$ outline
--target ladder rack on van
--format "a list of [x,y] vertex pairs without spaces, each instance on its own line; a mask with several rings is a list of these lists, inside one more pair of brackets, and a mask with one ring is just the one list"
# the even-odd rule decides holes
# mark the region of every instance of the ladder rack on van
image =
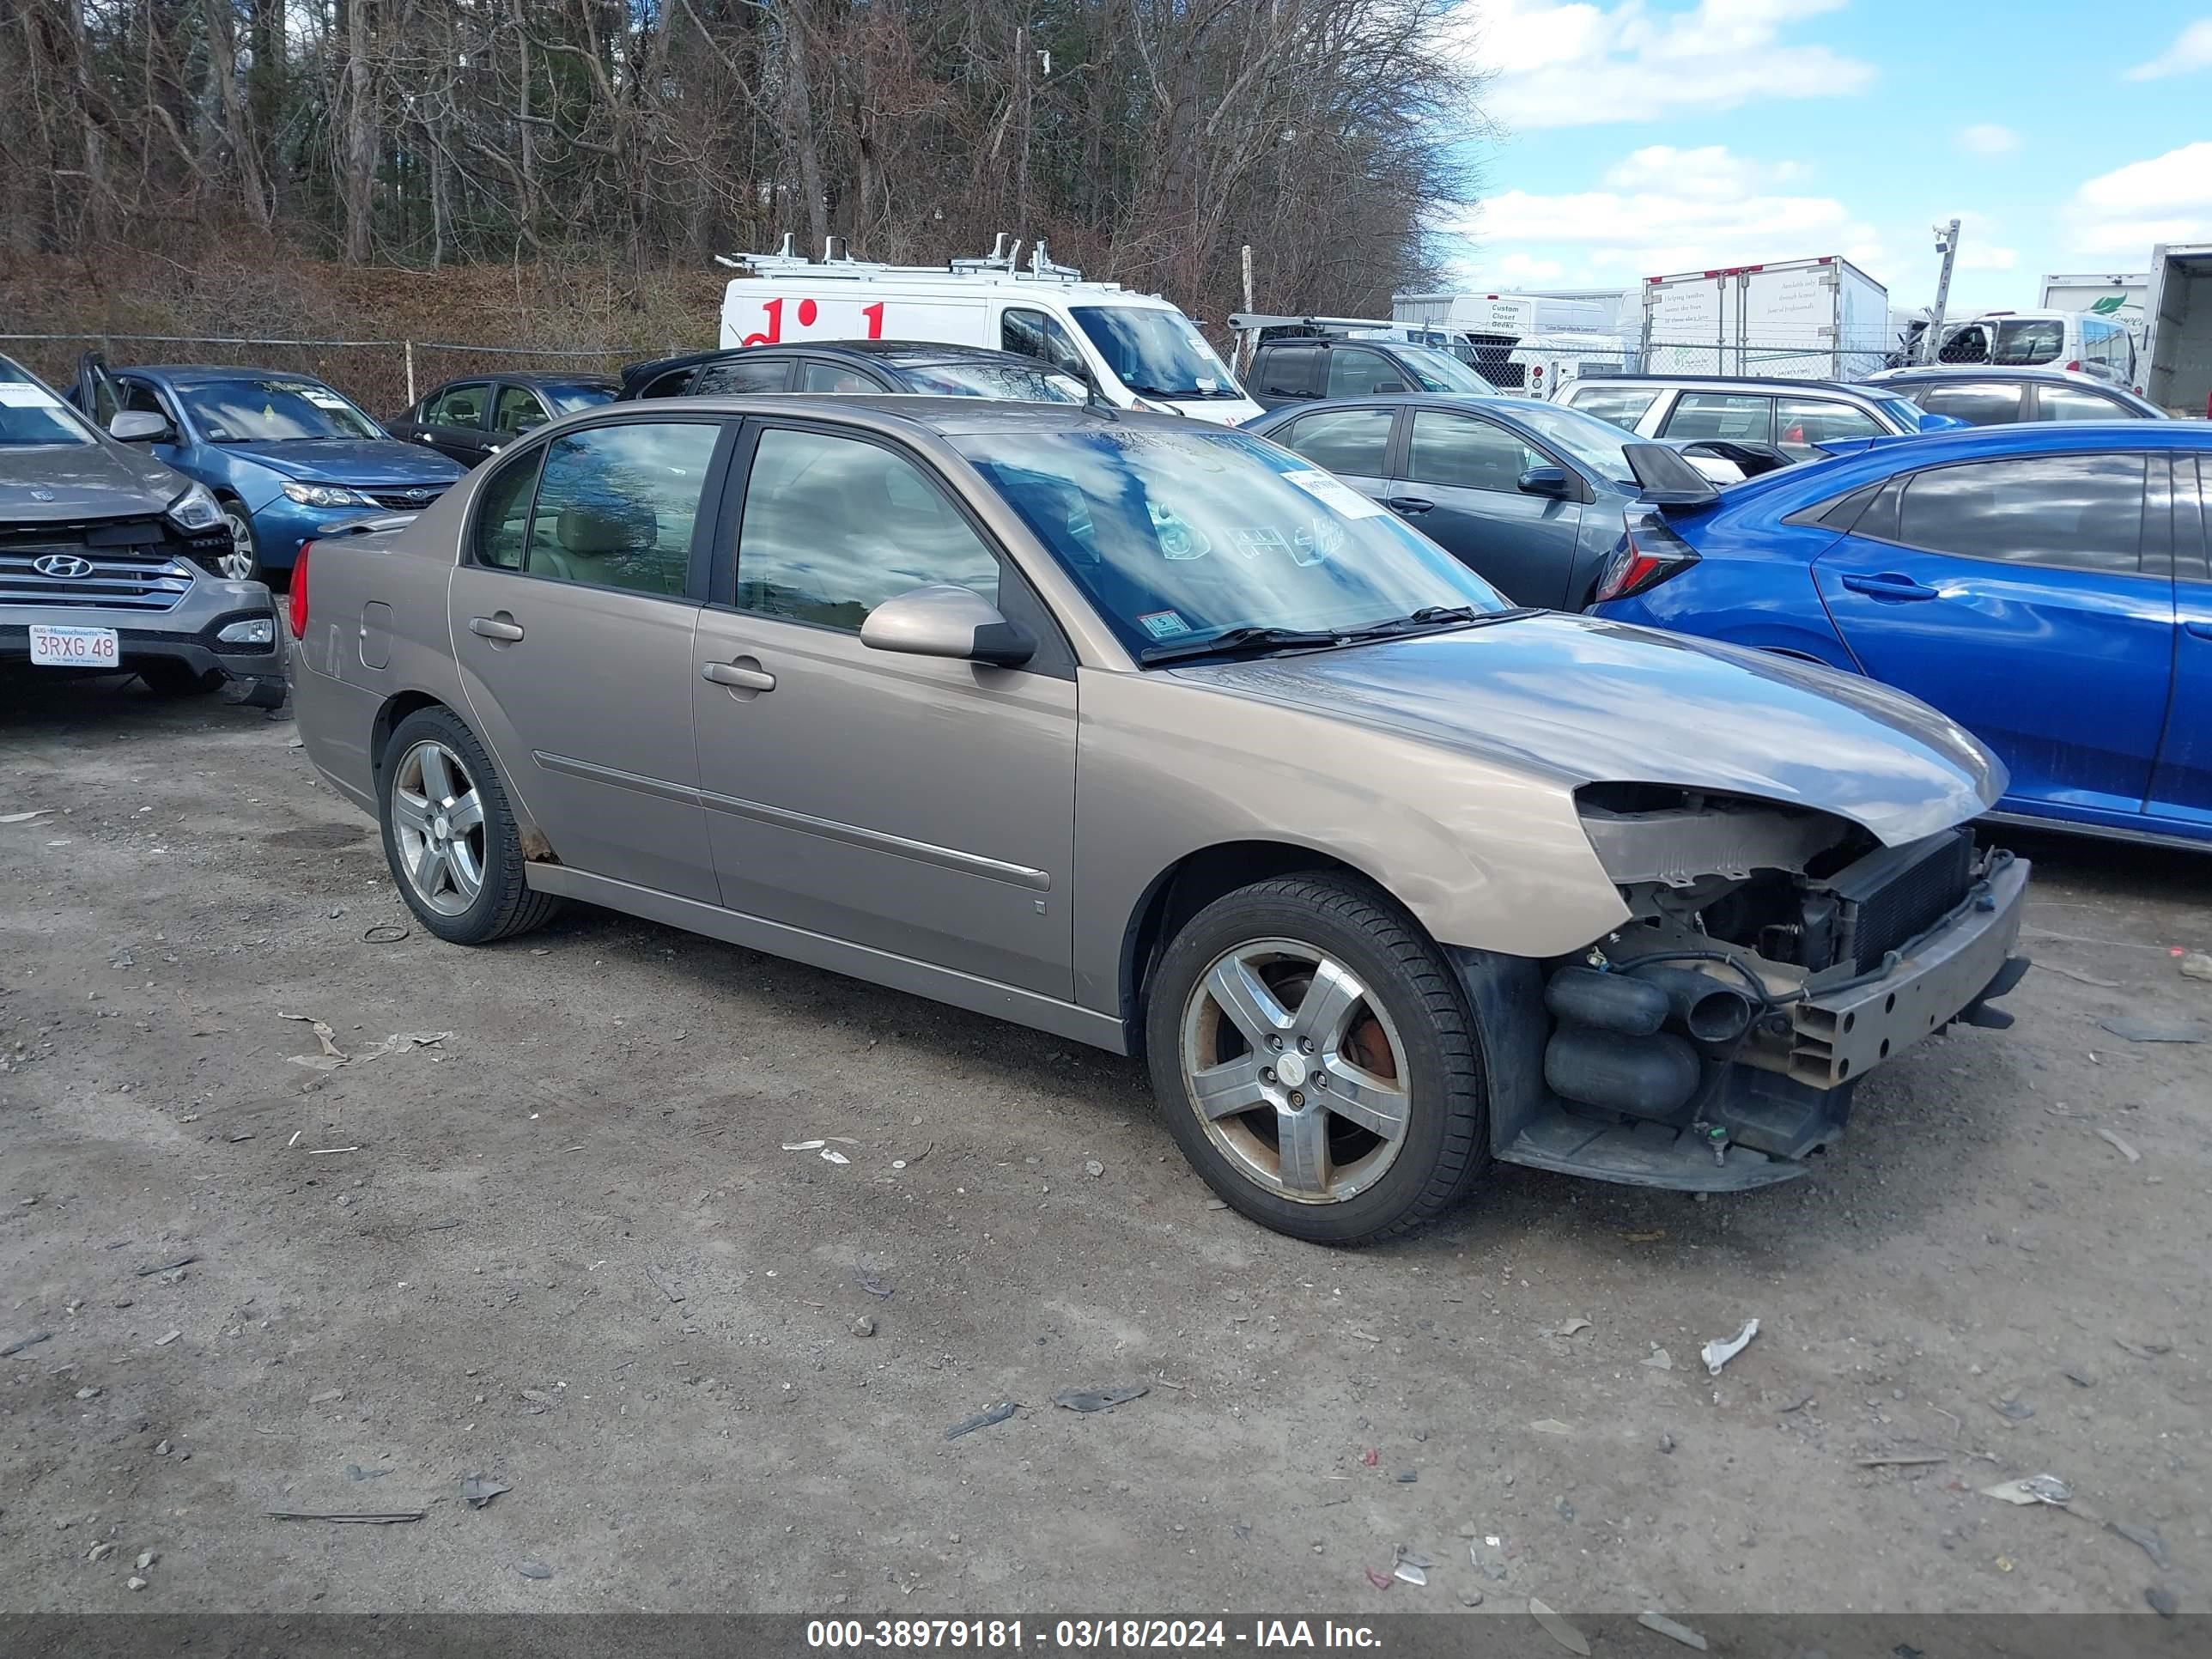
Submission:
[[[1046,283],[1067,286],[1085,282],[1079,269],[1052,263],[1042,238],[1033,245],[1026,270],[1017,264],[1022,243],[1000,232],[990,255],[952,260],[945,266],[902,266],[854,259],[845,252],[842,237],[829,237],[823,260],[817,262],[794,250],[794,236],[787,233],[777,252],[738,256],[715,255],[717,264],[759,275],[802,273],[813,279],[873,280],[885,278],[951,283],[963,279]],[[1119,283],[1093,283],[1085,285],[1109,291],[1119,291]]]

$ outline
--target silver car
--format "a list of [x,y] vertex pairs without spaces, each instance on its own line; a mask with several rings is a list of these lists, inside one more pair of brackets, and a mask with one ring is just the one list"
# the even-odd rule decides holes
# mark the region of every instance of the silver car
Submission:
[[1860,1077],[1955,1019],[2008,1024],[1987,1002],[2014,983],[2026,865],[1976,848],[1967,824],[2002,793],[2000,763],[1942,715],[1871,682],[1704,642],[1504,605],[1483,580],[1356,490],[1258,437],[1196,422],[1083,407],[776,397],[605,407],[546,426],[404,526],[316,544],[294,580],[298,729],[320,775],[380,821],[398,886],[426,928],[454,943],[489,944],[581,899],[1145,1059],[1170,1130],[1213,1189],[1250,1218],[1315,1241],[1366,1243],[1432,1216],[1468,1192],[1493,1159],[1638,1184],[1724,1191],[1790,1178],[1840,1134]]

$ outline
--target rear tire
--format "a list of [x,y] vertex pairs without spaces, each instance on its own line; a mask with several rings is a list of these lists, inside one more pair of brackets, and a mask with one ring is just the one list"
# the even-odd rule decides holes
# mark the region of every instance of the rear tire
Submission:
[[1147,997],[1147,1054],[1156,1095],[1185,1157],[1218,1194],[1245,1216],[1291,1237],[1340,1246],[1373,1243],[1433,1218],[1465,1194],[1489,1162],[1487,1086],[1465,1000],[1448,963],[1412,918],[1378,889],[1356,878],[1318,872],[1253,884],[1207,905],[1165,947]]
[[451,943],[484,945],[538,927],[559,911],[560,898],[529,889],[516,821],[494,763],[471,728],[448,708],[435,706],[410,714],[391,734],[378,775],[379,814],[386,859],[400,895],[428,931]]
[[227,683],[228,676],[220,669],[195,672],[184,662],[172,659],[145,662],[135,671],[152,694],[163,698],[201,696],[214,692]]

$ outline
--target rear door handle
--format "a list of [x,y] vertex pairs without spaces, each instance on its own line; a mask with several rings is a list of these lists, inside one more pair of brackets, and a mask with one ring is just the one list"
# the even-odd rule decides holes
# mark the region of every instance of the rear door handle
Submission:
[[469,623],[471,631],[489,640],[504,642],[520,641],[525,636],[525,631],[520,624],[504,617],[472,617]]
[[1842,577],[1842,583],[1847,589],[1880,599],[1899,602],[1930,600],[1940,597],[1939,590],[1896,573],[1881,573],[1875,574],[1846,574]]
[[1385,503],[1392,510],[1406,515],[1415,515],[1431,511],[1435,504],[1432,501],[1424,498],[1401,496],[1388,499]]
[[2184,623],[2185,629],[2191,635],[2203,640],[2212,641],[2212,621],[2202,620],[2190,620]]
[[772,691],[778,682],[774,675],[756,666],[750,666],[738,663],[709,662],[702,665],[701,672],[703,678],[714,683],[735,689],[760,692]]

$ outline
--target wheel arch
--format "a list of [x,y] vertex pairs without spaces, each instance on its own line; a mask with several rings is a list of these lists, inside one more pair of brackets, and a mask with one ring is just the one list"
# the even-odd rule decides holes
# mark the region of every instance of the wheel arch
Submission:
[[425,708],[444,708],[461,720],[460,712],[434,695],[418,690],[408,690],[389,696],[380,708],[373,722],[368,750],[373,771],[380,778],[386,754],[393,732],[410,716]]
[[1261,837],[1214,843],[1188,853],[1158,873],[1144,890],[1125,927],[1121,959],[1118,1003],[1133,1054],[1142,1054],[1147,990],[1159,953],[1188,921],[1216,899],[1253,883],[1297,873],[1310,872],[1349,876],[1382,892],[1419,928],[1407,907],[1376,876],[1339,857],[1308,846]]

